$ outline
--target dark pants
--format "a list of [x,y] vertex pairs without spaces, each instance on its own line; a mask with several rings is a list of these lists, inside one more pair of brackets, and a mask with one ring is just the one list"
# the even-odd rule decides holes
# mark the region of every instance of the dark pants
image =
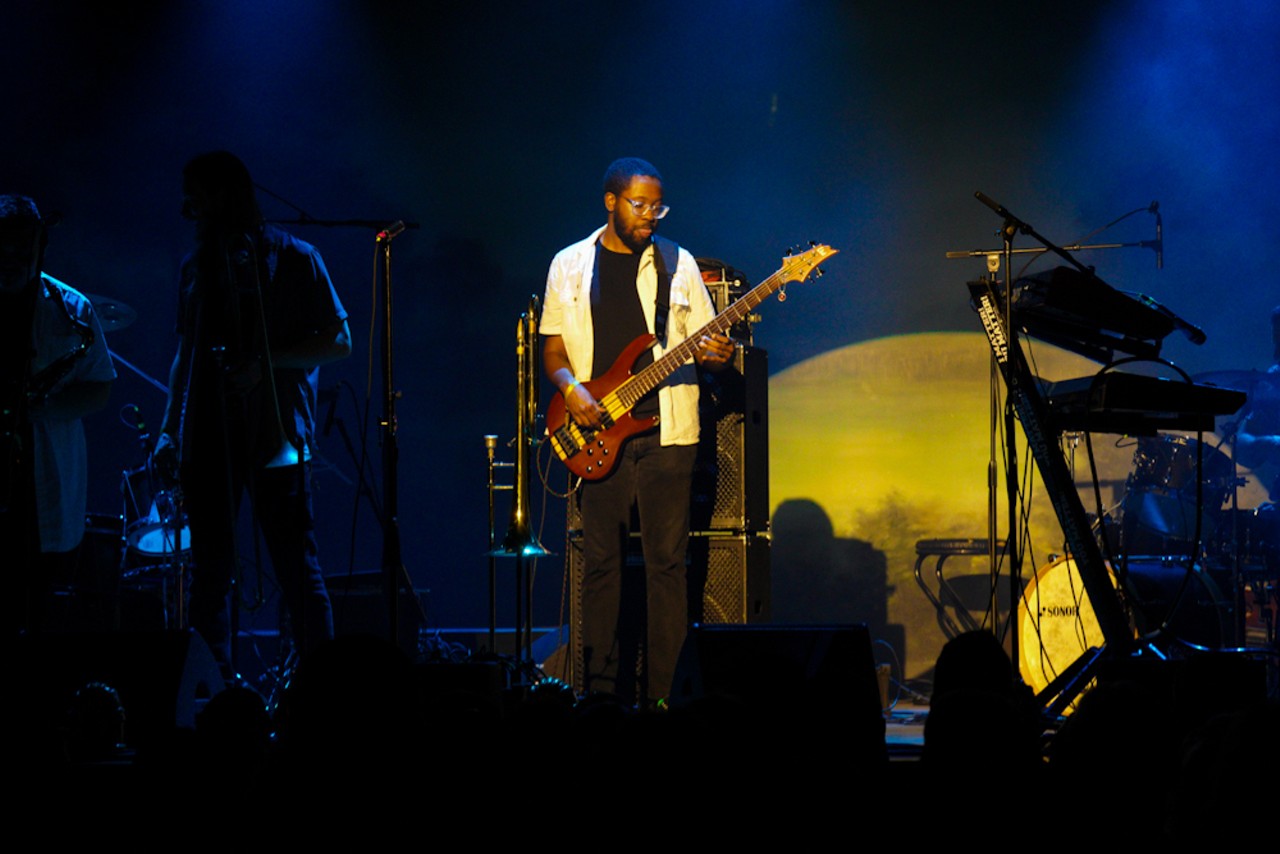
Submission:
[[[4,631],[8,639],[40,629],[43,615],[43,598],[48,588],[39,569],[40,545],[33,468],[29,459],[17,465],[8,455],[16,452],[6,437],[0,435],[0,543],[3,547],[6,578],[17,586],[3,597]],[[29,428],[23,440],[27,448],[31,447],[31,434]]]
[[669,695],[674,669],[687,629],[686,557],[692,473],[697,446],[661,446],[657,429],[632,438],[625,446],[613,472],[602,481],[584,483],[581,500],[585,568],[582,587],[585,686],[587,690],[611,692],[630,699],[632,679],[626,669],[636,661],[629,653],[622,615],[635,612],[640,602],[624,602],[624,592],[637,589],[638,585],[625,583],[627,544],[633,504],[638,511],[645,568],[643,583],[647,626],[643,657],[647,679],[647,696],[655,700]]
[[[235,525],[241,496],[246,489],[291,621],[294,640],[302,653],[333,636],[332,610],[318,559],[309,483],[310,466],[293,466],[232,473],[193,465],[184,467],[182,474],[194,565],[190,601],[191,624],[203,637],[224,669],[229,669],[230,649],[228,598],[237,563]],[[251,544],[239,543],[241,552]]]

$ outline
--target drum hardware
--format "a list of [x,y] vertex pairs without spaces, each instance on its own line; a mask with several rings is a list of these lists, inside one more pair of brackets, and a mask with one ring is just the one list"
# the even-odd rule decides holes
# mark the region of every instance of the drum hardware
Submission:
[[[996,591],[997,613],[994,617],[990,614],[991,584],[989,576],[957,576],[949,579],[944,576],[944,564],[952,557],[987,557],[991,551],[989,542],[984,539],[928,539],[917,541],[914,573],[918,586],[934,607],[939,627],[949,639],[968,631],[976,631],[987,625],[1002,625],[1008,610],[1009,599],[1005,597],[1000,608],[1000,591]],[[988,608],[988,612],[980,619],[975,619],[972,604],[977,605],[977,597],[972,595],[975,581],[981,580],[985,589],[981,591],[986,602],[979,606]],[[931,582],[926,580],[924,566],[930,558],[936,558],[932,574],[935,579]],[[1006,545],[1005,541],[997,541],[996,550],[1003,555]]]
[[121,407],[119,415],[122,422],[135,431],[144,463],[121,473],[122,509],[120,515],[123,530],[120,577],[122,587],[155,592],[162,604],[162,628],[186,628],[188,624],[186,601],[190,578],[190,536],[180,483],[152,461],[152,439],[141,410],[135,403]]
[[47,593],[50,598],[46,603],[45,626],[56,631],[111,631],[120,628],[119,590],[123,541],[123,520],[116,514],[85,513],[83,538],[69,560],[54,560],[40,569],[47,574]]
[[121,489],[124,500],[124,513],[127,547],[142,558],[163,557],[188,552],[190,547],[190,533],[182,503],[181,488],[176,484],[165,484],[159,473],[149,463],[122,473]]
[[1236,485],[1233,462],[1226,454],[1197,440],[1177,435],[1162,435],[1140,438],[1134,455],[1133,470],[1126,482],[1126,492],[1122,504],[1122,550],[1129,554],[1175,555],[1190,556],[1196,549],[1197,528],[1200,544],[1214,542],[1223,526],[1223,507]]
[[[1130,587],[1140,602],[1150,623],[1163,626],[1160,608],[1170,608],[1179,590],[1170,579],[1185,579],[1192,604],[1180,606],[1201,612],[1198,626],[1174,625],[1166,627],[1171,634],[1194,644],[1257,647],[1257,636],[1265,633],[1267,646],[1274,646],[1274,631],[1257,629],[1255,618],[1269,618],[1267,579],[1280,571],[1274,505],[1242,510],[1239,506],[1239,490],[1249,482],[1238,474],[1234,458],[1221,448],[1234,449],[1235,424],[1227,424],[1217,445],[1176,434],[1139,439],[1122,506],[1121,551],[1142,567],[1164,566],[1161,576],[1148,572],[1136,578]],[[1236,387],[1249,386],[1256,371],[1245,377],[1213,377]],[[1193,576],[1182,569],[1194,559],[1196,568]],[[1218,614],[1216,622],[1209,619],[1210,613]],[[1201,530],[1197,548],[1196,527]]]
[[53,595],[63,603],[77,630],[109,631],[124,630],[157,631],[179,625],[181,604],[176,597],[180,587],[175,574],[174,557],[142,555],[130,547],[127,535],[127,518],[118,511],[114,513],[86,513],[84,536],[78,549],[72,574],[55,585]]
[[1248,536],[1249,550],[1246,554],[1255,557],[1273,581],[1280,576],[1280,505],[1269,502],[1258,507],[1249,515]]

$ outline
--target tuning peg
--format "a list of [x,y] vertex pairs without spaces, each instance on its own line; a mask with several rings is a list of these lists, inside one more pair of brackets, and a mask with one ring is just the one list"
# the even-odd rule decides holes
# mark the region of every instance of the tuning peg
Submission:
[[814,270],[814,278],[820,278],[824,276],[826,271],[819,267]]

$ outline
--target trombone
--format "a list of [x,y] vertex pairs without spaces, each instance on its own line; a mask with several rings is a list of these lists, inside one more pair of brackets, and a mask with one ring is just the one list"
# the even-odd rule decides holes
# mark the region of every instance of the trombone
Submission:
[[539,304],[536,296],[531,296],[527,311],[519,317],[516,330],[518,371],[514,487],[516,493],[512,503],[509,527],[503,541],[503,554],[531,557],[547,556],[551,553],[543,547],[531,529],[529,504],[530,498],[531,455],[536,442],[535,429],[538,405],[538,361],[536,351]]
[[[489,575],[490,609],[490,652],[494,651],[496,628],[495,573],[494,557],[516,557],[516,622],[517,660],[530,650],[532,623],[532,577],[526,562],[553,554],[543,546],[532,529],[530,519],[530,493],[533,449],[536,443],[535,429],[538,406],[538,387],[537,330],[539,314],[539,300],[531,295],[527,310],[518,319],[516,328],[517,378],[517,403],[514,463],[494,462],[496,437],[485,436],[489,467],[489,508],[490,528]],[[496,546],[493,523],[493,493],[503,487],[494,485],[494,467],[514,467],[513,484],[505,489],[513,491],[508,528],[500,546]]]

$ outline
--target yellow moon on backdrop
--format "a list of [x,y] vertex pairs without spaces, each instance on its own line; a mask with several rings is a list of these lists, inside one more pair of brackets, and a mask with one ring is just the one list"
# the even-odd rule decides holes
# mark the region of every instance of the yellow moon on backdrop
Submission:
[[[774,527],[774,566],[789,566],[787,550],[809,546],[787,535],[788,508],[803,506],[808,514],[825,513],[831,537],[883,555],[887,623],[905,627],[905,650],[895,651],[908,678],[929,671],[945,639],[933,608],[915,581],[916,540],[939,538],[979,539],[987,537],[988,465],[991,454],[991,356],[985,335],[978,333],[923,333],[871,340],[824,353],[780,372],[770,378],[770,485]],[[1023,579],[1056,560],[1063,550],[1062,534],[1039,477],[1031,477],[1031,526],[1023,566]],[[1109,508],[1123,496],[1124,483],[1133,466],[1135,441],[1118,435],[1094,435],[1092,444],[1105,507]],[[1047,344],[1033,344],[1028,351],[1034,374],[1048,381],[1091,375],[1099,369],[1097,363]],[[1085,443],[1079,442],[1069,453],[1084,506],[1092,512],[1096,506]],[[783,604],[810,579],[775,572],[773,601]],[[986,558],[952,558],[946,565],[946,574],[988,574]],[[1007,524],[1002,467],[997,477],[999,536],[1004,537]],[[1032,463],[1020,430],[1017,451],[1021,468]],[[802,574],[817,571],[812,560],[801,567]],[[1218,444],[1209,434],[1205,443]]]

